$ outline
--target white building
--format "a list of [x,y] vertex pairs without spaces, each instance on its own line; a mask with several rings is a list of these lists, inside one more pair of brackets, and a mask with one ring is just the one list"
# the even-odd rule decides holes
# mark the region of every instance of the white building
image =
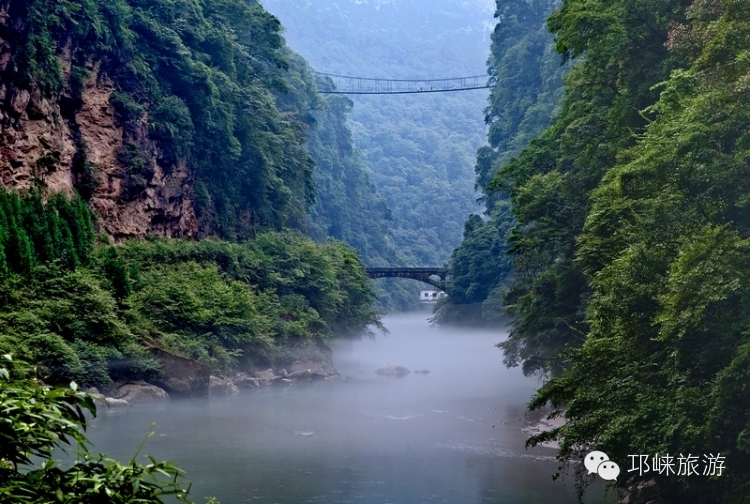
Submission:
[[420,294],[420,302],[425,303],[435,303],[439,299],[446,297],[447,295],[444,291],[428,290],[423,290]]

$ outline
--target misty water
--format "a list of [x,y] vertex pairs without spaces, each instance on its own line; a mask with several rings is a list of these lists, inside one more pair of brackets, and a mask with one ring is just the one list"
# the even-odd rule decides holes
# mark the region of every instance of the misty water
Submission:
[[[502,354],[494,345],[504,337],[496,332],[431,327],[426,312],[406,316],[390,316],[383,318],[390,335],[356,341],[338,341],[333,344],[335,367],[346,379],[263,389],[228,397],[181,401],[102,411],[89,432],[95,450],[128,461],[154,421],[156,434],[147,441],[143,452],[179,463],[193,483],[191,495],[198,503],[205,496],[215,496],[224,504],[251,502],[268,503],[465,503],[576,503],[572,480],[554,482],[550,476],[558,469],[552,448],[525,449],[525,406],[538,382],[502,365]],[[400,364],[412,370],[430,369],[430,374],[413,373],[403,377],[378,376],[374,370],[388,364]],[[601,489],[587,502],[603,502]]]

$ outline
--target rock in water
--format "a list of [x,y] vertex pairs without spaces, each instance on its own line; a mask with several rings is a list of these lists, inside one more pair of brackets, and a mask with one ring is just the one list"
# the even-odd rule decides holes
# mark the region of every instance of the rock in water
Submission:
[[280,378],[274,373],[273,369],[270,368],[264,371],[255,371],[255,377],[262,381],[268,382]]
[[209,395],[211,396],[230,395],[237,394],[239,391],[236,385],[230,380],[229,380],[214,376],[210,376],[209,387]]
[[239,388],[255,388],[259,387],[259,382],[257,378],[252,377],[248,374],[244,372],[239,372],[230,380]]
[[294,381],[312,381],[312,372],[309,368],[305,370],[295,371],[287,376],[288,379]]
[[199,397],[209,395],[209,384],[210,368],[191,359],[172,354],[160,348],[153,347],[149,349],[152,355],[158,359],[162,368],[162,376],[155,383],[173,396],[192,397]]
[[399,365],[387,365],[376,370],[376,374],[387,376],[403,376],[409,374],[410,370],[403,366]]
[[130,382],[120,385],[111,395],[114,399],[123,399],[129,404],[159,402],[168,400],[169,396],[166,391],[154,385],[149,384],[142,380]]
[[111,407],[125,407],[129,406],[129,404],[127,400],[121,399],[117,399],[109,397],[105,397],[104,399],[107,405]]

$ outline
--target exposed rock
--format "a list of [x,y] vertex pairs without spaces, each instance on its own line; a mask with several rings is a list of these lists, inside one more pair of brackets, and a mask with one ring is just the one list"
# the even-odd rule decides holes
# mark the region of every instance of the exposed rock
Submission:
[[252,377],[248,374],[243,372],[238,373],[231,379],[235,386],[242,389],[255,388],[259,388],[259,382],[257,378]]
[[95,387],[91,387],[91,388],[84,390],[88,394],[98,401],[102,402],[111,407],[122,407],[129,406],[128,400],[122,399],[118,399],[111,397],[107,397],[103,394]]
[[106,398],[107,399],[104,395],[100,393],[96,387],[92,387],[92,388],[85,390],[85,392],[92,396],[96,401],[102,402],[106,402]]
[[399,365],[387,365],[376,370],[376,374],[387,376],[404,376],[410,373],[410,370],[403,366]]
[[302,381],[300,380],[308,381],[312,381],[313,372],[309,369],[302,371],[295,371],[289,374],[287,378],[292,381]]
[[312,370],[312,380],[321,379],[329,379],[339,377],[339,373],[334,369],[332,365],[325,364],[321,364]]
[[232,395],[239,393],[239,390],[235,384],[230,380],[214,376],[210,376],[209,387],[209,395],[213,396]]
[[108,406],[113,407],[126,407],[130,405],[130,404],[127,400],[123,399],[117,399],[110,397],[105,397],[104,400],[107,404]]
[[191,359],[175,355],[157,347],[152,346],[148,349],[159,361],[162,366],[162,376],[155,382],[171,395],[186,397],[197,397],[209,395],[209,386],[210,368]]
[[30,92],[30,96],[26,111],[30,119],[38,120],[42,119],[47,120],[51,120],[52,109],[48,101],[44,98],[42,96],[41,92],[37,86],[33,86]]
[[[11,47],[9,43],[1,39],[0,40],[0,71],[4,71],[6,68],[12,57]],[[0,95],[0,99],[3,97]]]
[[[525,433],[530,436],[539,434],[543,432],[550,431],[556,428],[562,427],[566,421],[563,415],[551,419],[547,418],[548,410],[547,414],[542,418],[535,422],[527,419],[528,424],[521,430]],[[559,442],[552,440],[539,444],[538,446],[549,448],[559,449]]]
[[665,498],[665,493],[654,479],[645,481],[640,481],[630,486],[626,489],[620,491],[620,498],[617,504],[662,504],[673,501]]
[[[45,195],[61,193],[72,197],[79,175],[73,171],[74,158],[85,150],[86,158],[99,184],[88,202],[98,216],[96,220],[97,231],[105,233],[115,242],[152,235],[166,237],[195,237],[198,233],[198,224],[192,202],[192,182],[186,164],[164,165],[157,145],[149,136],[148,120],[145,116],[136,127],[127,129],[119,124],[109,100],[115,87],[94,67],[90,79],[85,83],[80,100],[65,94],[49,97],[43,96],[35,86],[23,89],[0,82],[0,186],[20,191],[40,187]],[[118,153],[128,143],[136,144],[150,175],[135,189],[126,185],[127,172],[118,162]],[[0,39],[0,67],[4,64],[13,50],[6,41]],[[65,74],[70,74],[70,55],[63,52],[61,64]]]
[[11,91],[10,99],[9,103],[11,114],[17,117],[20,116],[25,110],[29,103],[30,99],[30,92],[26,90],[13,87]]
[[273,369],[269,369],[262,371],[256,371],[255,373],[255,377],[260,380],[263,381],[271,381],[279,377],[274,373]]
[[290,342],[277,352],[269,356],[269,364],[279,370],[278,375],[298,381],[300,377],[296,373],[304,373],[301,379],[329,379],[338,376],[338,372],[333,368],[331,350],[320,338],[307,339],[303,337]]
[[161,402],[169,399],[168,393],[164,390],[154,385],[149,384],[142,380],[132,382],[128,382],[117,386],[111,395],[114,399],[123,399],[130,404]]
[[[149,138],[148,117],[142,118],[137,128],[127,133],[116,122],[114,109],[109,102],[113,86],[98,86],[90,79],[83,93],[83,103],[76,117],[82,137],[90,147],[89,161],[102,168],[100,176],[100,186],[93,194],[90,204],[103,218],[97,220],[101,230],[117,241],[150,235],[169,237],[197,236],[197,218],[192,206],[192,191],[187,167],[184,162],[174,166],[161,166],[158,161],[158,148]],[[146,164],[149,177],[144,186],[132,194],[125,183],[127,174],[118,162],[118,152],[127,142],[137,145]]]

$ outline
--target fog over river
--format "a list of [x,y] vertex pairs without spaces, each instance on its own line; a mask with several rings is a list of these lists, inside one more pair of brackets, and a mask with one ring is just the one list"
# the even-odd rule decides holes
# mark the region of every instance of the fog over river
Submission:
[[[356,341],[338,341],[333,344],[334,366],[347,379],[272,387],[228,397],[175,401],[160,405],[147,405],[102,411],[89,432],[95,452],[103,452],[122,460],[129,460],[154,421],[156,435],[149,439],[142,453],[178,462],[193,483],[191,495],[198,503],[205,496],[215,496],[224,504],[251,502],[264,503],[454,503],[563,504],[576,502],[572,479],[553,482],[550,475],[556,471],[555,450],[548,448],[524,449],[525,405],[539,381],[523,376],[519,368],[504,368],[501,351],[493,346],[505,336],[485,331],[431,327],[425,313],[384,317],[390,335]],[[380,377],[374,370],[389,364],[399,364],[413,370],[430,369],[430,374],[411,373],[403,377]],[[601,489],[586,502],[603,502]]]

